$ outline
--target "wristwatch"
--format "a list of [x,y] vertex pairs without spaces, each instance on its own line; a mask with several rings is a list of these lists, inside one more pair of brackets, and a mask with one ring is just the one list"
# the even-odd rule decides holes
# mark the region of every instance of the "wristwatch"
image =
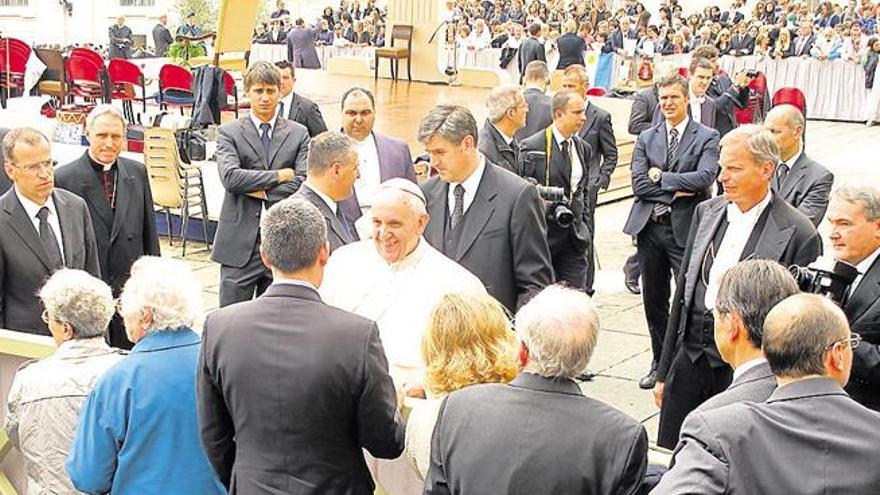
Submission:
[[655,183],[659,182],[661,178],[662,172],[659,168],[653,168],[648,171],[648,176],[649,180],[653,183]]

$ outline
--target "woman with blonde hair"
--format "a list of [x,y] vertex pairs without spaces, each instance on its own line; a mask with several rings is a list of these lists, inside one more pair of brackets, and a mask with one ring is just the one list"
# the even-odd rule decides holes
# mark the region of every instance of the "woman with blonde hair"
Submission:
[[516,354],[516,338],[503,306],[489,295],[469,293],[451,293],[442,297],[431,313],[428,329],[422,341],[422,351],[426,367],[424,382],[427,399],[418,401],[413,406],[407,422],[405,452],[420,479],[424,479],[429,466],[431,437],[442,400],[447,394],[471,385],[483,383],[507,383],[515,377],[519,370]]

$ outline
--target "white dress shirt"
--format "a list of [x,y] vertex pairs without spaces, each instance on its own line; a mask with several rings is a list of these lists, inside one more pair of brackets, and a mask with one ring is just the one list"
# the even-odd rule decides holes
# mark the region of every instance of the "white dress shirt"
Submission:
[[359,164],[359,178],[355,180],[354,188],[361,210],[365,214],[370,210],[376,190],[381,182],[381,172],[378,155],[378,151],[374,136],[371,132],[365,139],[356,143],[355,147],[358,154]]
[[[686,128],[691,118],[687,116],[677,125],[673,127],[678,133],[678,144],[680,145],[683,136]],[[666,120],[665,124],[667,135],[667,148],[670,141],[670,133],[673,128]]]
[[857,290],[858,285],[859,285],[864,277],[864,275],[871,267],[877,259],[880,254],[880,248],[878,248],[861,262],[856,265],[856,268],[859,272],[859,274],[853,282],[851,290],[850,295]]
[[[690,103],[690,107],[691,117],[694,121],[702,123],[702,105],[706,96],[698,97],[691,94]],[[679,141],[681,138],[681,134],[684,130],[682,129],[679,134]]]
[[[262,136],[261,124],[264,123],[252,113],[249,113],[249,117],[250,117],[256,129],[259,136]],[[273,133],[276,120],[273,119],[266,123],[270,125],[270,128],[268,132],[269,139],[271,140]]]
[[[573,194],[577,187],[583,176],[583,165],[575,148],[573,138],[568,138],[571,169],[569,180],[570,184],[570,188]],[[554,124],[552,127],[552,134],[560,150],[562,149],[562,143],[567,140],[564,137]]]
[[63,235],[58,218],[56,208],[51,194],[44,205],[38,205],[21,194],[16,186],[15,193],[19,201],[23,207],[36,231],[38,238],[40,221],[37,215],[43,206],[47,207],[49,211],[47,218],[47,222],[52,229],[56,239],[62,259],[63,264],[65,257],[63,242]]
[[727,221],[728,225],[709,272],[709,282],[705,292],[704,303],[707,310],[713,309],[722,277],[726,271],[738,263],[748,241],[764,209],[769,205],[772,195],[768,192],[764,199],[744,213],[733,203],[729,203],[727,207]]
[[304,185],[308,186],[311,190],[317,194],[330,209],[336,216],[337,208],[337,203],[330,198],[330,197],[323,193],[320,189],[307,179],[305,180]]
[[[287,96],[280,99],[278,104],[276,108],[276,118],[280,116],[287,119],[290,114],[290,110],[294,93],[292,90]],[[280,114],[283,108],[283,115]],[[257,126],[258,130],[259,128],[258,124]]]
[[742,364],[733,371],[733,376],[732,380],[735,381],[747,371],[760,365],[768,361],[763,357],[759,357]]
[[[462,216],[464,215],[473,201],[477,190],[480,184],[486,166],[485,157],[482,153],[479,154],[480,160],[478,166],[471,175],[460,184],[464,187],[463,206]],[[451,216],[455,203],[455,193],[454,195],[455,186],[460,183],[449,183],[448,198],[448,209]]]

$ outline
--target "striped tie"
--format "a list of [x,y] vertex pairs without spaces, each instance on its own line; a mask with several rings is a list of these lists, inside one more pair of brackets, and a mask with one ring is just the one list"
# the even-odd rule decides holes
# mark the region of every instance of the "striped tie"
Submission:
[[[666,166],[667,171],[670,168],[676,153],[678,144],[678,130],[674,128],[670,130],[669,137],[669,144],[667,149]],[[670,206],[662,203],[655,203],[653,210],[654,217],[658,217],[669,213],[671,210]]]

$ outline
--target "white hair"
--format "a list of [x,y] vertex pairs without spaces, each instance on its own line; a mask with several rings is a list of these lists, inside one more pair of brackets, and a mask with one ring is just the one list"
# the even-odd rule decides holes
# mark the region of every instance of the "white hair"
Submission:
[[111,288],[104,282],[84,271],[71,269],[61,269],[53,274],[39,291],[39,296],[50,318],[56,321],[69,324],[73,330],[75,338],[88,338],[100,336],[106,331],[114,312],[114,302]]
[[529,358],[524,370],[533,372],[547,378],[573,378],[586,369],[598,338],[599,324],[597,311],[589,296],[583,292],[557,285],[546,288],[518,311],[515,321],[515,327],[519,340],[528,348]]
[[125,129],[127,125],[125,118],[120,110],[114,106],[109,104],[99,104],[90,111],[86,118],[86,129],[91,129],[96,119],[105,114],[110,114],[117,118],[122,124],[123,129]]
[[507,111],[515,108],[522,94],[520,87],[516,86],[502,86],[494,89],[490,92],[487,98],[486,103],[489,113],[489,120],[493,123],[498,123],[505,115]]
[[149,331],[175,330],[180,327],[192,327],[199,317],[201,310],[201,284],[187,264],[180,260],[150,256],[143,256],[132,265],[130,278],[126,283],[120,298],[121,314],[126,315],[135,314],[147,308],[151,309],[153,314],[153,323]]

